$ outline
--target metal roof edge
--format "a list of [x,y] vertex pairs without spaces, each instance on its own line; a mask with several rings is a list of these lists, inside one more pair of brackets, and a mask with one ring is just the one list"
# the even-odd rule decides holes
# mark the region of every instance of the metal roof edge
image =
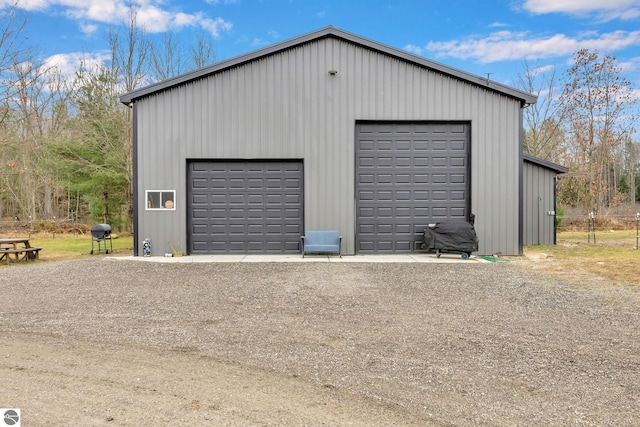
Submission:
[[487,89],[521,100],[523,107],[535,103],[538,98],[534,95],[496,82],[431,60],[345,31],[332,26],[329,26],[312,32],[232,58],[174,77],[167,79],[121,95],[119,99],[121,103],[129,104],[138,99],[221,71],[248,62],[312,41],[328,37],[335,37],[425,67]]
[[537,165],[556,172],[558,174],[565,173],[569,172],[569,168],[537,157],[529,154],[523,153],[523,160]]

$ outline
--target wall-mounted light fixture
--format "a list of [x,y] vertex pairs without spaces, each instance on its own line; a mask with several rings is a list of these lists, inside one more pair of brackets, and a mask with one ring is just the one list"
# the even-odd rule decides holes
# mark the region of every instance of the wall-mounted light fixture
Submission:
[[333,76],[338,74],[338,71],[333,69],[331,70],[330,71],[329,69],[328,74]]

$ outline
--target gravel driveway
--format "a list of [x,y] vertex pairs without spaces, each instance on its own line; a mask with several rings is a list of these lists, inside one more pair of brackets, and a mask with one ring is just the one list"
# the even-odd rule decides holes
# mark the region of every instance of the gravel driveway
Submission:
[[0,406],[21,408],[24,425],[140,425],[296,425],[549,426],[640,426],[640,299],[636,291],[587,289],[529,270],[524,261],[508,263],[405,264],[381,263],[256,263],[168,264],[97,257],[83,260],[0,268],[0,334],[3,344],[0,354]]

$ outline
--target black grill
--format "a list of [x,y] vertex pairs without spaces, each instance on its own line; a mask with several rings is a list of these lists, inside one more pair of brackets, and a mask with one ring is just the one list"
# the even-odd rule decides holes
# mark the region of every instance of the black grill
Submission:
[[96,224],[91,227],[92,243],[91,254],[95,253],[94,252],[94,242],[97,242],[98,248],[98,253],[102,252],[101,251],[101,245],[104,241],[104,248],[105,254],[109,254],[109,249],[107,249],[107,239],[110,244],[110,248],[111,252],[113,252],[111,236],[111,232],[112,230],[110,224]]

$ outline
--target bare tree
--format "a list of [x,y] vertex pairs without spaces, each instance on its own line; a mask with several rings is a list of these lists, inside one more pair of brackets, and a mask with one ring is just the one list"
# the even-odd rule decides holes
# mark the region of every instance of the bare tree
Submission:
[[111,87],[111,103],[114,114],[124,108],[126,120],[121,126],[125,126],[120,130],[120,146],[118,151],[127,157],[122,160],[126,168],[129,179],[129,184],[125,191],[125,195],[123,208],[128,212],[126,224],[127,228],[132,224],[133,212],[133,190],[132,186],[133,170],[133,145],[131,129],[131,111],[117,102],[118,88],[120,92],[130,92],[142,85],[151,81],[149,74],[151,69],[150,58],[152,51],[152,45],[144,29],[139,26],[137,21],[138,7],[131,6],[127,30],[122,38],[115,30],[110,31],[109,39],[112,57],[111,69],[107,71],[101,69],[100,74],[106,73],[108,75],[107,82]]
[[138,25],[137,20],[138,9],[133,6],[130,9],[130,13],[127,30],[122,37],[116,30],[111,30],[109,34],[109,42],[111,50],[111,60],[113,71],[119,78],[125,92],[129,92],[134,90],[141,85],[149,81],[149,75],[150,67],[149,56],[151,52],[151,43],[144,30]]
[[618,149],[634,131],[634,124],[637,118],[634,108],[635,100],[630,82],[621,76],[621,70],[614,57],[607,55],[601,56],[599,52],[582,49],[575,53],[574,64],[568,72],[563,92],[560,97],[572,148],[571,153],[586,194],[580,195],[585,207],[595,209],[612,205],[618,200],[615,181],[615,155]]
[[11,70],[13,80],[9,86],[13,95],[6,104],[12,113],[5,119],[12,124],[4,129],[12,131],[5,133],[9,144],[14,144],[10,154],[14,173],[13,179],[4,183],[11,192],[17,205],[16,214],[31,216],[33,220],[40,218],[50,219],[57,215],[56,196],[57,186],[53,176],[46,166],[45,146],[63,131],[67,116],[66,101],[68,89],[58,70],[38,62],[33,57],[14,64]]
[[15,137],[17,130],[13,121],[14,113],[9,104],[13,96],[12,89],[13,76],[10,72],[11,68],[28,49],[20,43],[25,39],[21,35],[25,26],[25,21],[19,18],[15,7],[11,7],[0,12],[0,144],[3,148],[0,152],[0,201],[0,220],[8,211],[15,215],[19,208],[16,204],[17,200],[9,184],[15,184],[18,174],[19,166],[15,161]]
[[[195,44],[188,48],[173,32],[168,32],[163,34],[161,38],[151,45],[151,65],[150,76],[154,81],[158,81],[173,77],[192,70],[201,68],[211,64],[215,61],[215,57],[212,43],[210,38],[202,32],[198,32],[195,38]],[[187,57],[182,53],[187,51],[191,52]]]
[[560,155],[564,138],[564,133],[562,129],[563,112],[557,97],[556,67],[544,69],[534,68],[525,60],[525,71],[518,76],[518,86],[523,90],[534,94],[538,97],[538,101],[524,110],[524,120],[525,130],[523,150],[527,153],[548,160],[556,162],[560,161]]
[[203,32],[199,32],[196,37],[196,46],[191,48],[191,53],[192,65],[195,70],[213,64],[216,58],[211,38],[206,35]]
[[[0,13],[0,78],[2,81],[1,89],[0,101],[4,102],[12,96],[11,87],[11,83],[13,80],[11,70],[15,64],[21,62],[23,57],[31,50],[20,42],[24,40],[21,35],[27,22],[18,17],[15,6]],[[4,113],[8,112],[4,109]],[[1,121],[3,116],[0,116]]]
[[153,80],[159,81],[181,74],[184,68],[182,50],[180,45],[173,33],[167,32],[162,35],[162,39],[160,43],[151,45],[151,59],[152,65],[150,74]]

